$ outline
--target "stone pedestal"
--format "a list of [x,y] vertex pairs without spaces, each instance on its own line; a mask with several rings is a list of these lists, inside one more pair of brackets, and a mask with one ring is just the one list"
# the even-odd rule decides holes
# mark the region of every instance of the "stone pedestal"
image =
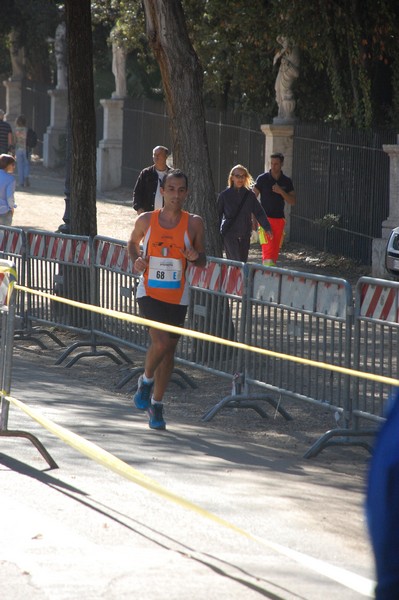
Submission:
[[[265,171],[269,171],[270,167],[270,155],[274,153],[279,152],[284,155],[284,163],[282,169],[284,174],[290,177],[292,176],[293,142],[294,127],[293,124],[281,124],[274,123],[272,124],[265,124],[260,127],[266,138],[265,143]],[[285,231],[287,242],[290,238],[290,216],[291,206],[285,203],[285,208],[286,224]]]
[[21,80],[12,78],[3,82],[3,84],[6,88],[6,110],[7,120],[14,129],[15,119],[22,113],[22,95],[21,88],[22,84]]
[[387,242],[392,229],[399,226],[399,145],[383,145],[383,150],[389,155],[390,161],[390,174],[389,197],[389,214],[387,219],[382,222],[382,234],[381,238],[374,238],[372,245],[372,276],[375,277],[391,278],[385,268],[385,254]]
[[122,157],[123,121],[123,113],[124,99],[113,98],[100,100],[104,110],[104,129],[103,138],[100,142],[97,151],[97,190],[101,192],[116,188],[121,185]]
[[67,89],[54,89],[47,91],[51,98],[51,106],[50,123],[44,136],[43,153],[43,164],[45,167],[52,168],[65,163],[65,152],[66,144],[67,122],[68,106]]

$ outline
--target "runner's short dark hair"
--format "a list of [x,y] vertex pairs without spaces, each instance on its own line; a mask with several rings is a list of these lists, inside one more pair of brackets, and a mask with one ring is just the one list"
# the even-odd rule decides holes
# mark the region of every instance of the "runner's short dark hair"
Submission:
[[284,161],[284,155],[282,153],[278,152],[271,154],[270,158],[275,158],[279,159],[283,164]]
[[165,174],[160,185],[163,189],[164,187],[167,179],[173,177],[177,178],[181,178],[185,180],[186,189],[188,189],[188,179],[185,173],[179,169],[172,169]]

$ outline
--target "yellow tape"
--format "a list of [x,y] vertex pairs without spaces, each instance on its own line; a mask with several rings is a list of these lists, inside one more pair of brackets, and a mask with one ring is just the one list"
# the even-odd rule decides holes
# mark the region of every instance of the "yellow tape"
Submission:
[[330,365],[326,363],[300,357],[289,355],[258,347],[250,346],[246,344],[225,339],[188,329],[156,322],[134,315],[130,315],[113,310],[71,300],[35,290],[23,286],[15,285],[16,289],[58,302],[104,315],[114,318],[149,327],[152,327],[180,335],[185,335],[194,338],[233,347],[252,352],[318,368],[352,376],[366,379],[393,386],[399,386],[399,380],[394,378],[351,369],[335,365]]
[[178,505],[241,535],[293,560],[309,569],[337,582],[346,587],[372,599],[375,582],[344,569],[314,558],[276,543],[265,540],[252,535],[241,528],[223,519],[193,503],[171,492],[140,472],[97,445],[55,423],[24,403],[2,391],[0,395],[4,396],[7,401],[24,412],[49,431],[76,450],[128,480]]

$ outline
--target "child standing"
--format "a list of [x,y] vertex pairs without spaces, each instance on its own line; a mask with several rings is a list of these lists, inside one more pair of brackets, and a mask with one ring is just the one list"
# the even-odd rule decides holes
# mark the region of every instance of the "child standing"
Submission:
[[15,167],[15,160],[13,156],[6,154],[1,154],[0,157],[0,225],[11,226],[15,205],[14,197],[15,187],[15,178],[13,174]]

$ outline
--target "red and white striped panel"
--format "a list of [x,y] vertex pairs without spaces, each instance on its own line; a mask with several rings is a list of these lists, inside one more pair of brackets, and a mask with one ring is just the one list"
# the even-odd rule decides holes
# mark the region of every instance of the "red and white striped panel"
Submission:
[[221,291],[229,294],[242,295],[243,285],[243,270],[239,267],[211,262],[204,268],[189,266],[188,279],[191,286],[212,291]]
[[253,282],[253,295],[256,299],[271,303],[278,303],[294,309],[298,309],[321,313],[335,317],[346,318],[348,300],[345,287],[342,283],[311,279],[304,276],[296,276],[260,270],[255,272]]
[[220,273],[221,269],[219,264],[210,262],[205,268],[203,268],[192,266],[189,267],[188,276],[189,282],[191,286],[209,290],[214,290],[218,289],[219,284],[220,280]]
[[399,319],[398,302],[399,290],[395,288],[381,286],[383,285],[370,284],[364,283],[361,288],[360,299],[360,316],[370,318],[398,323]]
[[222,274],[221,291],[225,293],[234,295],[238,295],[242,296],[243,290],[243,280],[244,282],[243,272],[242,268],[224,265],[222,267]]
[[96,259],[95,261],[96,267],[106,267],[111,269],[114,271],[119,271],[125,273],[132,273],[133,266],[128,254],[127,247],[119,244],[115,244],[111,242],[100,240],[96,240],[96,254],[95,252]]
[[87,240],[81,240],[73,238],[62,238],[41,234],[29,233],[28,237],[29,251],[30,256],[34,258],[46,260],[51,260],[78,265],[90,266],[90,248]]
[[311,311],[315,310],[315,301],[317,286],[317,282],[313,280],[309,280],[301,276],[283,276],[281,284],[281,303],[294,308]]
[[260,270],[255,272],[254,277],[254,284],[253,296],[258,299],[268,302],[281,304],[293,308],[312,311],[315,309],[315,304],[317,285],[316,281],[308,279],[304,276],[297,276]]
[[23,231],[17,231],[1,230],[0,228],[0,252],[7,254],[22,255],[23,247]]
[[333,282],[319,282],[317,292],[316,305],[315,309],[317,313],[322,313],[337,317],[346,318],[348,311],[348,303],[349,299],[344,284]]
[[278,303],[280,299],[280,287],[281,275],[267,270],[256,270],[253,279],[253,288],[252,295],[255,299],[267,302]]

